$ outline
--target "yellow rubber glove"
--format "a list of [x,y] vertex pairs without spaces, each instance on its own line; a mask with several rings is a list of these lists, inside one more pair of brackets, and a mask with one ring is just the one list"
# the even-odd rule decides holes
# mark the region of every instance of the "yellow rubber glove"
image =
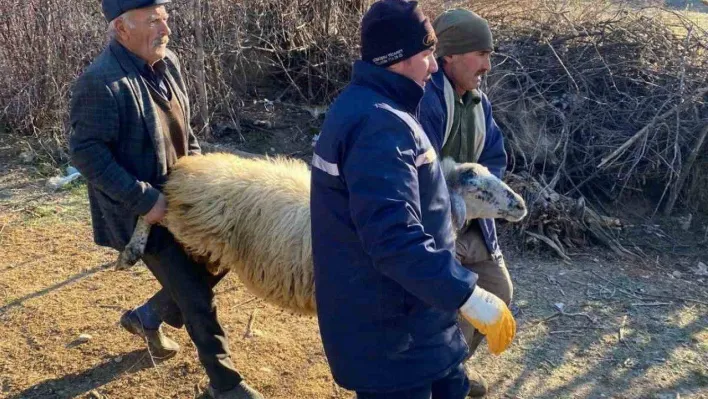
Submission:
[[498,355],[506,350],[514,338],[516,331],[516,322],[508,307],[500,298],[478,286],[476,286],[471,296],[463,305],[460,309],[461,314],[468,321],[480,332],[486,336],[488,343],[488,347],[493,354]]

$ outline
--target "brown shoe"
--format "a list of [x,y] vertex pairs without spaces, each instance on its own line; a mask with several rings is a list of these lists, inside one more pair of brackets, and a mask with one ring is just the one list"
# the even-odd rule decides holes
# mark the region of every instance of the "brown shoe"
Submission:
[[245,381],[241,381],[236,387],[230,390],[226,391],[219,391],[212,387],[210,383],[207,388],[207,393],[211,398],[216,399],[266,399],[259,392],[249,386]]
[[486,381],[480,374],[470,367],[466,367],[466,371],[470,385],[470,390],[467,396],[472,398],[483,397],[487,395],[488,389],[488,385]]
[[161,327],[154,330],[144,329],[136,313],[130,310],[122,315],[120,319],[120,325],[127,331],[142,338],[147,341],[150,354],[155,358],[160,359],[167,359],[172,357],[179,352],[179,345],[174,341],[163,334]]

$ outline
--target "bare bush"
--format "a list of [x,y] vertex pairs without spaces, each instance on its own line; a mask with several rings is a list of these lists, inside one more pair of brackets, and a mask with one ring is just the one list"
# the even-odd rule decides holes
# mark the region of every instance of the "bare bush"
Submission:
[[[243,96],[268,96],[272,99],[325,104],[348,81],[351,60],[358,54],[358,23],[369,2],[362,0],[301,0],[293,2],[274,0],[251,0],[237,1],[202,1],[204,68],[210,114],[218,120],[232,120],[238,127],[238,110],[243,104]],[[97,1],[64,2],[59,0],[5,0],[0,6],[0,121],[16,133],[33,136],[40,142],[49,142],[53,153],[65,143],[67,108],[71,83],[106,44],[106,24]],[[195,94],[197,46],[193,34],[196,11],[193,2],[173,4],[171,25],[173,29],[172,45],[181,56],[187,74],[190,94]],[[195,116],[200,114],[199,104],[195,101]]]
[[99,50],[104,39],[104,28],[98,22],[95,5],[84,2],[69,2],[30,0],[3,0],[0,4],[0,122],[13,131],[34,136],[47,153],[56,155],[55,151],[64,140],[64,124],[70,86],[77,73],[86,66]]

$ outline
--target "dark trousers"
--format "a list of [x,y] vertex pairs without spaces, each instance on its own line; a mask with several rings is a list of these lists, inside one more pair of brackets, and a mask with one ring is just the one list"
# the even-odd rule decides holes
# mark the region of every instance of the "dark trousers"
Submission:
[[470,386],[463,364],[460,364],[455,368],[446,376],[442,378],[424,386],[407,390],[381,393],[357,392],[357,399],[464,399],[469,392]]
[[169,231],[162,226],[153,226],[147,244],[143,260],[162,286],[161,290],[148,300],[150,306],[164,322],[179,329],[183,324],[198,351],[199,358],[210,380],[211,385],[218,390],[228,390],[239,384],[242,379],[231,361],[227,337],[217,318],[217,312],[214,300],[213,288],[225,274],[215,276],[207,272],[205,267],[191,259]]

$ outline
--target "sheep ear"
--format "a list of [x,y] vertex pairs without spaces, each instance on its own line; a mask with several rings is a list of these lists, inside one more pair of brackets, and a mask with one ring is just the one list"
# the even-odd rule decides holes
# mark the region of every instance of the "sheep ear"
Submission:
[[459,231],[464,225],[466,220],[467,215],[466,206],[465,202],[462,196],[451,191],[450,196],[451,209],[453,228],[454,226],[455,231]]
[[465,169],[461,171],[458,177],[459,183],[460,185],[467,186],[475,187],[478,183],[479,178],[477,173],[471,169]]

